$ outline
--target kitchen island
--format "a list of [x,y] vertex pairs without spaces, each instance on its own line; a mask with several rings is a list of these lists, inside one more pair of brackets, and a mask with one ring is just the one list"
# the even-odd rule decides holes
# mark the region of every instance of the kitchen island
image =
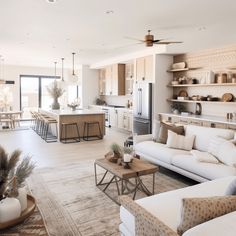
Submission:
[[[62,123],[77,123],[78,125],[80,136],[83,137],[84,127],[85,122],[91,122],[98,121],[101,129],[102,137],[105,135],[105,115],[103,111],[97,111],[86,109],[80,109],[73,111],[68,109],[64,110],[50,110],[40,109],[41,113],[46,115],[57,120],[58,140],[60,140],[65,137],[63,136],[66,134],[61,132]],[[68,127],[67,136],[67,138],[72,138],[77,136],[76,130],[72,127]],[[95,136],[99,135],[99,130],[97,126],[91,126],[89,132],[89,136]]]

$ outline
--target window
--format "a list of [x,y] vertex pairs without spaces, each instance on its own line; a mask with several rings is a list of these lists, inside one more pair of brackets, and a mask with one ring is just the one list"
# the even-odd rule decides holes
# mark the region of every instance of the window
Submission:
[[[51,83],[52,83],[55,78],[54,76],[33,76],[23,75],[21,76],[20,77],[20,108],[23,112],[23,117],[27,118],[31,116],[30,111],[34,110],[38,110],[38,108],[43,108],[48,109],[52,103],[52,99],[48,93],[47,90],[47,86]],[[60,79],[60,76],[56,78]]]

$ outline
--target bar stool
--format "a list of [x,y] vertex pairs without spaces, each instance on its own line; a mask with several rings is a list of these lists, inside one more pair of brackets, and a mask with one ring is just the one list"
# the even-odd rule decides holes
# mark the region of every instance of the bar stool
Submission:
[[[44,140],[48,143],[55,142],[57,142],[58,133],[57,126],[57,120],[50,118],[45,118],[44,123],[44,127],[43,136],[42,136]],[[52,129],[52,125],[55,125],[56,129],[56,135],[53,135],[52,130],[51,128],[51,133],[49,136],[49,130],[50,126]]]
[[[100,139],[104,138],[102,136],[102,134],[99,121],[87,121],[89,122],[85,122],[84,124],[83,139],[86,141],[91,141]],[[93,126],[97,126],[97,127],[99,131],[99,135],[94,135],[90,136],[89,134],[90,128],[91,127]],[[86,132],[86,136],[85,134]]]
[[[80,137],[79,128],[77,123],[61,123],[61,133],[60,138],[61,136],[61,142],[65,144],[70,143],[80,142]],[[69,137],[68,139],[67,134],[68,136],[67,130],[68,132],[67,128],[70,127],[71,127],[75,129],[77,133],[77,136],[75,137]],[[64,132],[64,138],[62,138],[63,130]],[[69,142],[67,140],[74,140]]]

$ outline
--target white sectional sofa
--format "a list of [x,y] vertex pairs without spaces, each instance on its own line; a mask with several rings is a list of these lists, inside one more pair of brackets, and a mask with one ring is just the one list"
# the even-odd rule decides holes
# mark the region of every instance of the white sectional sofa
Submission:
[[[121,223],[119,227],[122,236],[133,236],[137,235],[136,224],[136,218],[138,215],[142,215],[147,224],[145,224],[153,233],[147,236],[177,236],[177,229],[181,216],[182,198],[201,197],[224,196],[230,183],[236,179],[235,175],[223,178],[180,189],[158,194],[140,199],[135,201],[132,200],[126,196],[123,196],[124,200],[121,199],[122,206],[120,208],[120,215]],[[183,236],[234,236],[236,231],[236,210],[234,212],[227,214],[201,224],[194,227],[186,231]],[[159,232],[160,225],[168,228],[165,234]]]
[[[177,149],[169,148],[164,144],[159,143],[152,141],[153,137],[152,135],[143,135],[139,136],[134,136],[134,147],[135,151],[141,158],[174,171],[197,181],[202,182],[228,176],[236,175],[236,168],[226,165],[222,163],[216,164],[199,162],[193,157],[189,151],[186,151]],[[185,125],[185,135],[195,135],[195,139],[193,148],[200,151],[207,152],[210,140],[214,137],[221,137],[228,140],[234,139],[235,131],[227,129],[211,128],[207,127],[203,127],[191,125]]]

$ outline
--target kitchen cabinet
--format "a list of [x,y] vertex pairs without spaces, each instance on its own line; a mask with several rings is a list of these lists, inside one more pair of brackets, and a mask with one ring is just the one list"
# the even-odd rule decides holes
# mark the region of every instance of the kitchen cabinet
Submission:
[[99,93],[101,95],[117,95],[115,96],[121,95],[125,95],[125,64],[114,64],[101,69],[100,70],[100,74]]
[[128,112],[128,131],[132,132],[133,130],[133,116],[132,112]]
[[133,116],[131,111],[130,113],[130,111],[126,109],[126,110],[121,109],[119,110],[118,111],[118,123],[117,121],[118,126],[116,126],[120,129],[122,129],[128,131],[132,131],[133,127]]
[[144,81],[153,82],[154,80],[153,75],[154,77],[153,70],[153,56],[145,56],[147,57],[138,58],[136,61],[136,80],[139,81]]
[[112,66],[107,66],[105,69],[105,95],[112,95]]
[[110,120],[110,124],[112,128],[117,128],[118,126],[118,113],[117,109],[110,109],[109,112]]
[[104,69],[100,69],[99,74],[99,95],[105,95],[106,91],[106,75],[105,77],[106,70]]
[[133,89],[134,73],[134,63],[129,63],[125,65],[125,94],[128,95],[132,95],[133,93]]

